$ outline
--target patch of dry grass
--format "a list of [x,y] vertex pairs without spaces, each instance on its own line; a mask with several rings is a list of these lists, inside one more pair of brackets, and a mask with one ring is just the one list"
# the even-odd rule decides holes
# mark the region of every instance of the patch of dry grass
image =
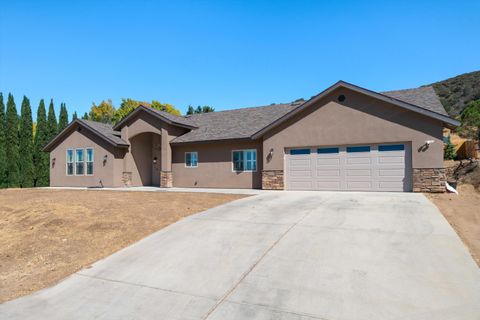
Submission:
[[0,303],[54,284],[60,280],[102,258],[111,254],[184,217],[245,196],[238,195],[195,193],[129,192],[109,191],[26,189],[0,190]]
[[475,261],[480,267],[480,193],[473,185],[467,184],[463,184],[458,187],[459,195],[449,193],[437,194],[425,194],[439,209],[466,245]]

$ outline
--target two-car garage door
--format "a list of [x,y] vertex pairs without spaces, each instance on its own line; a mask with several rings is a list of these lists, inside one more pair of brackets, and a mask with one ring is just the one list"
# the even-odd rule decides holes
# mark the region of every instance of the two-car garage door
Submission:
[[411,154],[409,144],[401,143],[397,144],[370,144],[350,146],[338,146],[286,149],[286,188],[290,190],[347,190],[370,191],[411,191]]

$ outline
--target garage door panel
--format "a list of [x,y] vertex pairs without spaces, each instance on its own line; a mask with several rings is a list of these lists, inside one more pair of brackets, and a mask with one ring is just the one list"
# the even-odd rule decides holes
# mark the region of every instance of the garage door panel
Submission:
[[341,186],[340,181],[317,181],[316,184],[316,190],[340,190],[341,188]]
[[346,163],[347,165],[351,165],[362,164],[369,165],[372,163],[372,159],[364,156],[356,156],[354,157],[350,157],[346,159]]
[[317,166],[335,165],[337,166],[340,165],[340,160],[337,156],[337,158],[317,158],[316,162]]
[[286,181],[287,189],[306,190],[345,190],[368,191],[411,191],[411,183],[408,175],[411,174],[410,149],[404,144],[364,144],[360,146],[341,146],[311,148],[306,150],[310,154],[286,154]]
[[371,177],[372,175],[372,170],[370,169],[350,169],[346,170],[346,176],[349,177],[356,177],[361,176],[366,177],[364,176]]
[[371,181],[351,181],[347,182],[347,189],[350,190],[368,190],[372,189],[373,185]]
[[378,172],[379,176],[384,177],[382,176],[389,177],[398,177],[403,178],[404,176],[404,169],[400,168],[401,169],[380,169]]
[[332,170],[318,170],[317,168],[316,174],[317,172],[317,177],[328,176],[334,176],[339,177],[340,175],[340,170],[334,169],[332,167]]
[[378,161],[379,164],[393,164],[395,163],[400,164],[404,164],[405,160],[403,156],[393,156],[387,157],[383,156],[379,156]]

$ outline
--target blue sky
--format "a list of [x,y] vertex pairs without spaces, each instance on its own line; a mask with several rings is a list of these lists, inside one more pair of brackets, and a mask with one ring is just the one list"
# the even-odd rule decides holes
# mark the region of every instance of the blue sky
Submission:
[[18,107],[23,94],[29,96],[35,111],[40,98],[54,98],[57,114],[60,102],[66,102],[70,114],[75,110],[80,114],[89,110],[91,103],[111,98],[117,107],[123,97],[149,101],[153,99],[173,104],[183,112],[188,105],[210,105],[219,110],[291,101],[301,97],[308,98],[341,79],[377,91],[416,87],[463,73],[480,69],[480,1],[231,1],[18,1],[0,0],[0,91],[14,93]]

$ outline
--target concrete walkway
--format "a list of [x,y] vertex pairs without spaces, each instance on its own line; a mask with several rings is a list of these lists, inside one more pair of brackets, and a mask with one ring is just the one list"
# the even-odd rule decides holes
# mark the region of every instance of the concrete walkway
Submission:
[[266,193],[232,202],[182,220],[95,264],[92,268],[82,270],[52,288],[0,305],[0,319],[209,319],[213,320],[258,319],[308,320],[313,319],[343,320],[352,319],[467,320],[480,318],[480,271],[456,234],[435,207],[422,194],[392,193],[277,192]]
[[255,189],[232,189],[210,188],[182,188],[178,187],[168,188],[164,188],[148,186],[142,186],[140,187],[120,187],[112,188],[108,187],[102,188],[75,187],[45,187],[45,189],[72,190],[106,191],[133,192],[180,192],[203,193],[209,193],[232,194],[240,194],[255,195],[264,193],[281,192],[285,191],[278,191]]

